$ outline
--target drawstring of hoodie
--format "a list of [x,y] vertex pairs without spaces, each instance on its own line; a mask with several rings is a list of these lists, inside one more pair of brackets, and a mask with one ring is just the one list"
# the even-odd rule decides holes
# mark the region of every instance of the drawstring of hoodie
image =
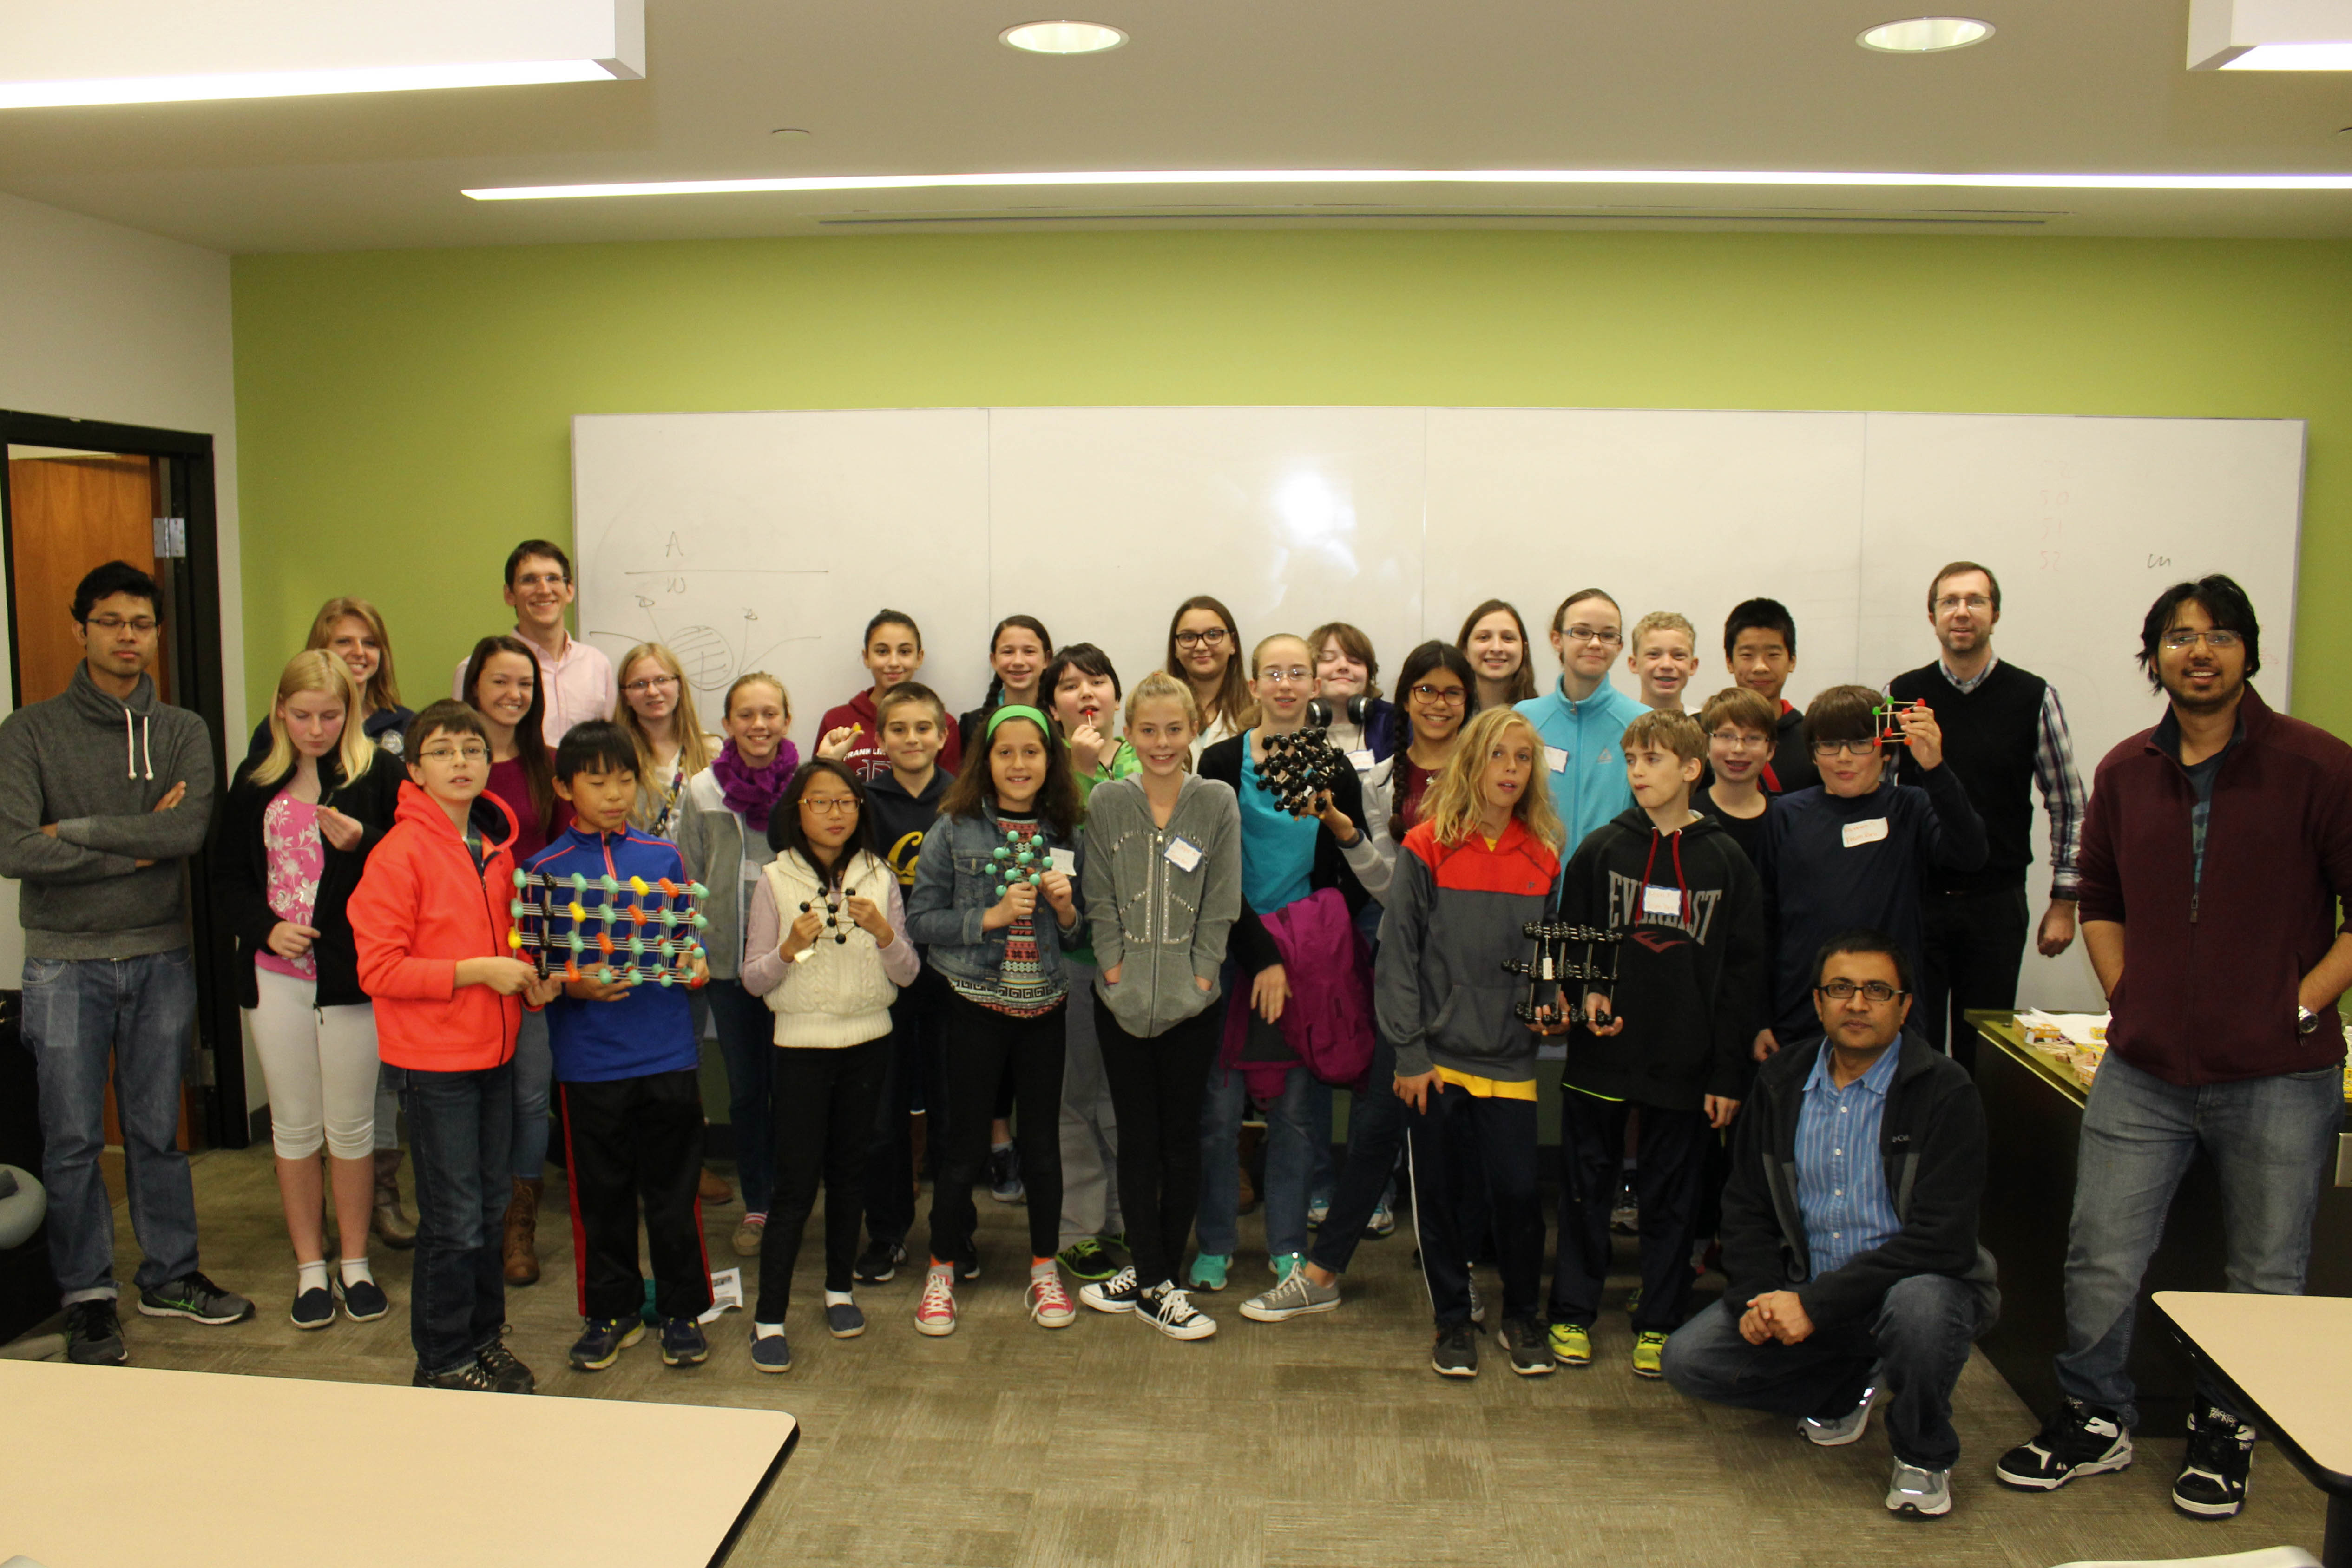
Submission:
[[[1678,898],[1677,923],[1687,922],[1690,906],[1690,899],[1679,853],[1682,832],[1672,834],[1673,842],[1671,852],[1676,881]],[[1654,862],[1655,852],[1661,839],[1667,837],[1654,827],[1652,838],[1642,877],[1642,884],[1645,889],[1650,883],[1650,874]]]
[[143,755],[145,765],[144,778],[152,781],[153,776],[149,732],[150,718],[140,715],[136,735],[133,731],[131,709],[125,707],[123,711],[126,733],[126,779],[141,778],[139,763]]

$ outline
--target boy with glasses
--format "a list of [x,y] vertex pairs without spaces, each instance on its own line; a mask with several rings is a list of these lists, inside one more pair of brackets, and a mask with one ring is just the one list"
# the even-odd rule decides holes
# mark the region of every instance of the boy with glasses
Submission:
[[[1954,769],[1945,767],[1940,729],[1925,704],[1900,711],[1898,722],[1882,727],[1879,694],[1860,685],[1838,685],[1820,693],[1806,711],[1803,730],[1821,779],[1819,785],[1780,797],[1765,819],[1759,864],[1775,958],[1767,1026],[1756,1038],[1758,1061],[1819,1030],[1811,998],[1814,956],[1832,935],[1858,927],[1885,932],[1916,969],[1922,945],[1921,886],[1925,876],[1935,871],[1967,873],[1984,863],[1985,829]],[[1885,778],[1885,746],[1905,745],[1920,773],[1920,786],[1899,785]]]
[[[570,636],[563,617],[576,597],[570,559],[561,547],[545,539],[528,539],[513,549],[505,564],[505,602],[518,612],[514,632],[533,652],[545,695],[542,732],[545,744],[552,749],[573,725],[613,717],[616,683],[608,657],[598,648]],[[453,696],[464,699],[467,660],[459,661],[453,683]]]
[[1817,1447],[1850,1446],[1864,1437],[1874,1401],[1884,1393],[1893,1464],[1885,1506],[1897,1515],[1933,1519],[1950,1511],[1949,1472],[1960,1454],[1950,1398],[1971,1344],[1999,1315],[1994,1261],[1977,1241],[1986,1163],[1984,1114],[1973,1083],[1958,1066],[1903,1029],[1911,1009],[1912,967],[1900,944],[1881,932],[1853,930],[1827,940],[1805,967],[1810,1008],[1824,1038],[1783,1052],[1761,1070],[1742,1110],[1733,1178],[1725,1195],[1725,1297],[1674,1333],[1664,1349],[1664,1376],[1692,1397],[1799,1418],[1801,1434]]
[[1693,796],[1692,806],[1717,821],[1754,864],[1760,857],[1764,819],[1771,799],[1762,787],[1762,773],[1773,754],[1777,720],[1767,700],[1746,687],[1734,686],[1718,693],[1706,702],[1698,718],[1706,737],[1711,780]]

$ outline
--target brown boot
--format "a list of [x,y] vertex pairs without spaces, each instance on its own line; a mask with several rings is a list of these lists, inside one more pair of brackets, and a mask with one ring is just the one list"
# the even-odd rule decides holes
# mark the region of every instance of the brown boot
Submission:
[[509,1286],[527,1286],[538,1282],[541,1271],[536,1254],[536,1210],[544,1186],[543,1179],[515,1180],[509,1209],[505,1215],[502,1251],[504,1280]]
[[703,1205],[722,1206],[732,1202],[735,1196],[734,1188],[724,1177],[705,1167],[700,1173],[697,1197]]
[[402,1209],[397,1176],[402,1161],[401,1150],[395,1148],[373,1152],[375,1187],[371,1231],[390,1249],[409,1249],[415,1246],[416,1228]]

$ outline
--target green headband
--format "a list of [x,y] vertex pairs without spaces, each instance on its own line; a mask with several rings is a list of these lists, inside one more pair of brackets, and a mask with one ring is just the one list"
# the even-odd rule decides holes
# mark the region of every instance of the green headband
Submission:
[[1029,720],[1038,727],[1042,734],[1050,737],[1054,732],[1053,726],[1045,714],[1035,707],[1024,705],[1008,705],[997,708],[990,716],[986,724],[985,738],[992,741],[998,727],[1008,719],[1017,718]]

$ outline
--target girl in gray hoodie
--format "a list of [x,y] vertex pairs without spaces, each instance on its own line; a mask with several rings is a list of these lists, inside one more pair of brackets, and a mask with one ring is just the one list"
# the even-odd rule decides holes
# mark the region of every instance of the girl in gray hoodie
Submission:
[[1080,885],[1098,970],[1090,1000],[1118,1128],[1118,1179],[1132,1266],[1079,1291],[1087,1305],[1107,1312],[1134,1312],[1173,1339],[1200,1339],[1215,1333],[1214,1321],[1193,1310],[1177,1281],[1178,1257],[1193,1223],[1200,1178],[1202,1112],[1208,1074],[1222,1036],[1219,978],[1229,929],[1241,909],[1240,809],[1232,788],[1190,772],[1190,747],[1200,724],[1197,704],[1186,684],[1156,671],[1140,681],[1125,706],[1126,733],[1142,765],[1140,773],[1098,784],[1091,795]]

